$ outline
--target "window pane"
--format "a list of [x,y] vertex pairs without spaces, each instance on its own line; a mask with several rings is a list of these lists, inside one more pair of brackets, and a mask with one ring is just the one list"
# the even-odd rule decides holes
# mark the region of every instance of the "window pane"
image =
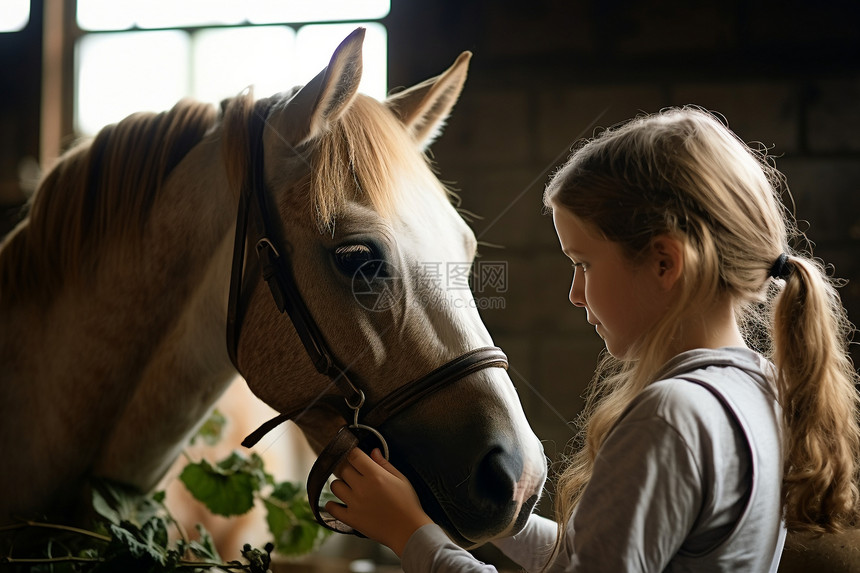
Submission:
[[196,99],[217,103],[225,98],[234,96],[253,83],[255,97],[267,97],[291,87],[297,83],[296,63],[294,54],[295,42],[295,31],[285,26],[262,26],[204,30],[194,34],[193,43],[194,80],[192,93]]
[[231,0],[77,0],[77,21],[80,28],[87,30],[125,30],[136,26],[140,28],[168,28],[173,27],[238,24],[246,20],[247,7],[243,3]]
[[162,111],[171,107],[188,92],[189,37],[184,31],[152,31],[84,35],[77,44],[77,73],[75,127],[80,134],[93,134],[106,124],[115,122],[136,111]]
[[247,12],[249,21],[253,23],[267,23],[304,22],[348,20],[367,20],[380,19],[386,16],[390,10],[390,0],[249,0],[247,4]]
[[87,30],[119,30],[131,28],[135,25],[141,0],[77,0],[77,20],[79,28]]
[[15,32],[23,29],[29,23],[30,9],[30,0],[2,0],[2,10],[0,10],[0,32]]
[[387,91],[387,35],[386,28],[380,24],[371,22],[361,23],[318,25],[307,25],[299,29],[296,40],[296,52],[299,56],[299,83],[306,83],[328,64],[334,50],[344,38],[358,26],[367,28],[363,48],[363,72],[359,90],[364,93],[381,100],[385,98]]
[[86,30],[123,30],[135,27],[146,28],[192,27],[212,25],[236,25],[247,21],[253,23],[297,23],[321,21],[356,20],[373,20],[385,17],[390,11],[390,0],[152,0],[77,0],[77,19],[79,27]]
[[241,0],[147,0],[145,9],[140,11],[137,20],[138,26],[142,28],[168,28],[172,27],[239,24],[246,20],[246,8]]

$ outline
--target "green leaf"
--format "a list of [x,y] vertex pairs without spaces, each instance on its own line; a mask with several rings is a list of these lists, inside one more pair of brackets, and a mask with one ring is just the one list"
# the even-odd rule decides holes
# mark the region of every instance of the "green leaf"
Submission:
[[108,501],[102,493],[94,487],[92,491],[92,505],[97,514],[101,516],[109,522],[109,523],[118,525],[121,521],[121,519],[118,511],[114,508],[115,502]]
[[110,529],[113,536],[111,551],[116,557],[126,554],[136,561],[149,562],[163,566],[167,566],[171,560],[167,547],[168,538],[166,520],[158,518],[154,518],[146,522],[141,529],[134,524],[125,520],[118,525],[111,524]]
[[311,510],[305,490],[300,485],[289,482],[283,482],[276,485],[270,496],[263,499],[267,514],[266,518],[270,530],[274,538],[276,550],[283,555],[294,556],[302,555],[314,551],[331,532],[317,523]]
[[306,491],[302,485],[294,482],[279,482],[275,487],[271,494],[271,497],[286,502],[292,502],[297,500],[302,501],[306,501],[307,499]]
[[82,549],[78,552],[78,556],[82,558],[95,560],[100,557],[99,552],[97,549],[91,547]]
[[237,452],[233,452],[230,456],[213,466],[206,460],[196,463],[190,463],[182,471],[180,478],[192,495],[207,506],[209,510],[218,515],[229,516],[244,514],[252,508],[254,503],[254,496],[267,481],[267,475],[263,469],[262,459],[254,453],[250,458],[246,458]]
[[247,457],[243,454],[234,450],[230,455],[216,464],[216,467],[224,473],[246,473],[254,477],[258,485],[258,489],[264,485],[271,477],[265,472],[263,459],[257,453],[252,453],[250,457]]
[[217,444],[221,439],[227,420],[218,409],[214,409],[210,415],[198,430],[196,434],[191,438],[190,443],[194,444],[197,439],[201,439],[205,444],[211,446]]
[[198,523],[196,525],[200,538],[199,540],[193,540],[189,542],[189,548],[194,555],[199,558],[207,561],[220,562],[222,560],[217,550],[213,539],[211,535],[202,524]]
[[164,492],[158,492],[150,496],[145,495],[135,488],[107,480],[93,480],[92,487],[92,503],[95,511],[113,525],[118,525],[125,520],[141,527],[151,519],[157,517],[162,517],[167,514],[163,504]]

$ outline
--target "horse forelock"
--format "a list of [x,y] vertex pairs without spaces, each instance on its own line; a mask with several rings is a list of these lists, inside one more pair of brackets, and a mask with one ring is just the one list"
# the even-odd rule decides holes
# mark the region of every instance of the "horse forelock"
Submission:
[[104,128],[91,140],[81,143],[62,156],[42,180],[32,200],[29,217],[9,238],[0,255],[0,291],[5,305],[23,296],[44,298],[50,296],[67,281],[73,281],[95,265],[102,245],[121,243],[135,249],[143,227],[167,177],[215,123],[218,114],[213,106],[183,99],[169,111],[158,113],[137,113]]
[[[308,173],[283,173],[274,184],[306,185],[309,196],[309,210],[320,232],[331,232],[338,215],[351,200],[371,205],[383,217],[390,218],[412,191],[427,192],[426,187],[434,187],[442,194],[455,200],[455,194],[437,179],[426,155],[422,153],[394,114],[373,98],[359,94],[341,116],[334,120],[322,134],[306,143],[299,149],[290,148],[290,154],[301,154],[307,161],[293,164],[304,164],[308,169]],[[290,107],[284,104],[292,94],[280,94],[281,99],[257,101],[248,93],[224,102],[224,137],[222,152],[231,189],[241,189],[250,166],[248,127],[252,114],[290,113]],[[408,186],[401,185],[403,181],[410,181]]]
[[311,200],[320,230],[331,230],[338,214],[350,200],[362,201],[369,204],[385,218],[390,218],[408,201],[412,192],[431,192],[426,187],[433,187],[442,195],[449,192],[434,175],[428,160],[392,113],[375,99],[359,94],[350,106],[316,142],[317,149],[313,156],[310,183]]

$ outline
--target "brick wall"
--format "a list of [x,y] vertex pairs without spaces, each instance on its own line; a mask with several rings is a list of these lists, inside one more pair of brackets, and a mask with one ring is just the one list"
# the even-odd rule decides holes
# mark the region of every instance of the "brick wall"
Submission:
[[509,276],[504,308],[481,312],[492,334],[510,356],[512,376],[536,433],[546,441],[547,453],[555,459],[573,434],[569,423],[583,406],[580,398],[602,345],[580,311],[566,301],[571,271],[558,249],[550,217],[542,214],[541,192],[548,178],[576,139],[644,111],[652,112],[669,105],[695,103],[723,113],[740,137],[768,145],[786,175],[796,201],[798,217],[808,222],[808,235],[817,243],[816,254],[835,265],[835,274],[851,281],[841,290],[852,321],[860,322],[860,35],[856,30],[860,4],[845,2],[726,3],[713,0],[704,2],[540,1],[517,3],[508,1],[438,2],[422,6],[394,1],[390,20],[391,86],[408,85],[445,69],[462,49],[474,51],[469,81],[445,133],[432,148],[442,177],[460,191],[464,208],[484,216],[472,224],[479,239],[502,247],[481,247],[482,260],[507,261]]

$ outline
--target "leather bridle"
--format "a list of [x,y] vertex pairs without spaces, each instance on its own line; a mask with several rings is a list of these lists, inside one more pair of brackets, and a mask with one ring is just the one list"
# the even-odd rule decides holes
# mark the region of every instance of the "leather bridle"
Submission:
[[[255,105],[248,124],[248,165],[239,200],[232,264],[227,321],[227,346],[231,361],[240,373],[237,355],[246,302],[242,292],[246,245],[254,245],[262,276],[268,284],[279,312],[287,314],[317,371],[331,379],[352,415],[352,423],[344,426],[321,452],[308,475],[307,490],[311,508],[318,522],[331,530],[361,535],[349,526],[335,519],[319,506],[320,496],[327,481],[352,448],[364,444],[369,433],[382,445],[383,453],[388,459],[388,446],[378,427],[391,418],[440,389],[473,373],[489,367],[508,367],[507,357],[499,347],[477,348],[453,359],[427,374],[396,389],[363,412],[365,394],[350,378],[348,369],[342,365],[331,351],[298,290],[284,242],[275,233],[277,227],[272,223],[266,190],[264,168],[263,137],[271,104],[268,100],[260,100]],[[273,428],[305,412],[306,408],[281,414],[266,422],[241,443],[250,448]],[[252,235],[251,228],[256,229],[256,235]]]

